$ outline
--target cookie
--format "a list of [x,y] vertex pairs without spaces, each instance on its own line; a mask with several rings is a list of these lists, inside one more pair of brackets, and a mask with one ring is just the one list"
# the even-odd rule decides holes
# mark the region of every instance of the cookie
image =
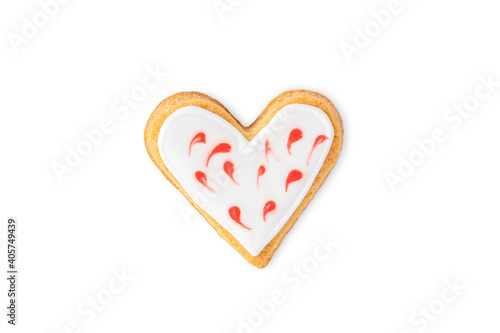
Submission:
[[334,105],[321,94],[304,90],[294,90],[283,93],[271,101],[257,119],[248,127],[242,126],[222,104],[206,95],[196,92],[182,92],[171,96],[162,101],[151,114],[145,129],[145,143],[149,156],[164,175],[187,199],[217,232],[223,238],[251,264],[259,268],[265,268],[288,232],[323,183],[336,162],[342,147],[343,137],[342,120]]

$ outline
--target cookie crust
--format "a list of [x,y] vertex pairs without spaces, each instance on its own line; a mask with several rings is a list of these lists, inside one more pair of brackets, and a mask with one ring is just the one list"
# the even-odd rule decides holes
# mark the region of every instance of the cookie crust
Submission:
[[[245,127],[220,103],[207,95],[197,92],[181,92],[164,99],[155,109],[148,120],[145,130],[145,145],[150,158],[168,180],[177,188],[216,231],[225,240],[251,264],[258,268],[266,267],[286,235],[292,228],[299,217],[321,186],[336,163],[343,145],[343,129],[342,120],[337,110],[331,101],[321,94],[305,90],[291,90],[283,93],[273,99],[251,125]],[[164,121],[176,110],[186,106],[197,106],[205,109],[223,118],[238,130],[250,142],[269,122],[280,109],[287,105],[296,103],[310,105],[321,109],[329,118],[334,128],[334,138],[324,162],[313,183],[302,201],[279,232],[275,236],[257,256],[251,255],[230,233],[193,201],[165,165],[160,155],[158,147],[158,137]]]

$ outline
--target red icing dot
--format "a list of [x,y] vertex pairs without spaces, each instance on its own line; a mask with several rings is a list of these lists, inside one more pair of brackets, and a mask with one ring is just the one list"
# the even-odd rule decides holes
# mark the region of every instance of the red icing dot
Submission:
[[212,156],[219,153],[228,153],[231,151],[231,147],[229,144],[225,143],[221,143],[214,148],[207,159],[206,166],[207,167]]
[[207,185],[207,177],[205,173],[201,171],[197,171],[195,174],[195,177],[200,183],[211,191],[215,193],[216,193],[214,190]]
[[234,164],[230,161],[226,161],[223,166],[224,171],[230,178],[235,184],[239,185],[235,180],[233,177],[234,169]]
[[303,134],[301,130],[297,128],[295,129],[294,129],[290,132],[288,140],[287,147],[289,154],[291,154],[291,151],[290,151],[292,144],[300,140],[303,136]]
[[312,154],[316,147],[327,140],[328,138],[327,136],[323,135],[319,135],[315,140],[310,153],[307,160],[307,166],[309,163],[309,161]]
[[276,203],[273,201],[269,201],[264,205],[263,212],[263,220],[266,221],[266,217],[267,213],[273,211],[276,207]]
[[229,208],[228,212],[230,217],[237,223],[243,227],[249,230],[253,230],[252,229],[246,226],[241,222],[240,218],[241,212],[239,207],[237,206],[233,206]]
[[288,189],[288,185],[293,182],[295,182],[301,179],[302,178],[302,174],[300,171],[296,170],[292,170],[288,175],[286,180],[286,184],[285,191],[289,190]]
[[191,141],[189,147],[189,151],[188,155],[192,154],[191,153],[191,150],[192,146],[198,143],[206,143],[206,138],[205,133],[201,132],[200,132],[196,134]]
[[258,170],[257,179],[257,187],[259,187],[259,180],[260,176],[264,174],[266,171],[265,167],[262,165],[261,165]]

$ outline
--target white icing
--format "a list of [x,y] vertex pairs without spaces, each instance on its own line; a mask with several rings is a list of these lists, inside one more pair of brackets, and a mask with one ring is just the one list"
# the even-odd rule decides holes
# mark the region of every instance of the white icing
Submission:
[[[334,130],[329,118],[320,108],[302,104],[290,104],[279,110],[270,122],[249,142],[236,128],[220,117],[200,107],[190,106],[179,108],[165,120],[159,135],[159,152],[166,166],[193,200],[237,239],[252,255],[257,256],[279,231],[296,209],[310,188],[326,157],[333,141]],[[232,148],[229,153],[214,154],[206,168],[207,159],[214,147],[221,143],[228,143]],[[302,131],[303,137],[291,145],[291,156],[288,152],[287,145],[290,132],[297,128]],[[288,191],[285,192],[286,179],[290,171],[295,169],[301,171],[303,176],[300,180],[289,184]],[[231,206],[239,206],[241,213],[241,223],[252,230],[246,229],[231,218],[228,211]],[[234,163],[234,180],[241,185],[237,186],[223,170],[223,165],[227,160]],[[200,142],[192,145],[190,156],[188,153],[191,140],[200,132],[206,133],[206,143]],[[217,193],[212,192],[195,178],[196,171],[205,172],[207,179],[207,185]],[[266,221],[263,220],[263,207],[270,200],[274,201],[277,207],[266,215]],[[307,160],[316,139],[321,134],[329,138],[315,147],[307,166]],[[266,172],[260,176],[257,188],[257,173],[260,165],[264,165]],[[266,161],[265,146],[266,138],[270,143],[271,152]]]

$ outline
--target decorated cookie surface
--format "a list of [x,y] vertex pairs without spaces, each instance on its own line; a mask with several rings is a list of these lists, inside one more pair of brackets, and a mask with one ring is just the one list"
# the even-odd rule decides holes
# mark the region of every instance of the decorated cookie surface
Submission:
[[322,165],[332,143],[334,129],[327,115],[317,107],[301,104],[290,104],[279,110],[270,122],[250,142],[235,128],[225,120],[209,111],[196,106],[188,106],[178,109],[164,122],[159,135],[159,152],[165,164],[193,200],[235,237],[250,254],[257,256],[279,231],[303,199]]
[[222,105],[205,95],[197,93],[183,93],[172,96],[160,104],[150,118],[146,130],[146,145],[153,160],[166,176],[204,216],[217,231],[226,240],[251,263],[258,267],[265,267],[284,237],[333,167],[341,147],[343,131],[340,118],[334,106],[324,97],[316,93],[304,91],[293,91],[282,94],[269,105],[256,122],[248,127],[242,127]]

